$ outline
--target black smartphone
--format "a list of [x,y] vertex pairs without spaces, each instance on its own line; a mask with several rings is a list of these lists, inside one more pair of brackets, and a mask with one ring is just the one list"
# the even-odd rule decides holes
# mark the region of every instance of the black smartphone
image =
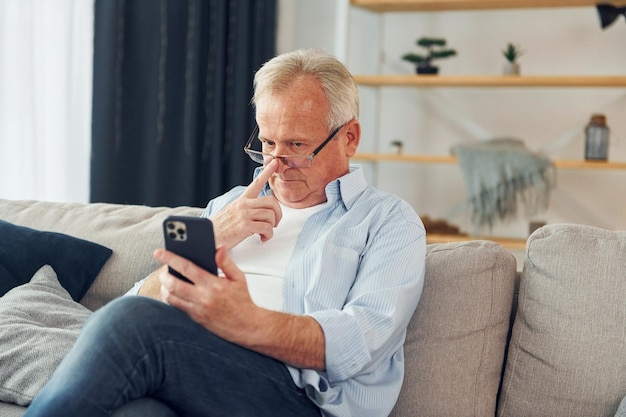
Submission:
[[[163,221],[163,230],[166,249],[179,255],[187,259],[207,271],[217,275],[217,268],[215,260],[215,245],[214,232],[212,223],[209,219],[200,217],[180,216],[170,216]],[[192,282],[170,267],[169,269],[170,273],[183,280],[188,282]]]

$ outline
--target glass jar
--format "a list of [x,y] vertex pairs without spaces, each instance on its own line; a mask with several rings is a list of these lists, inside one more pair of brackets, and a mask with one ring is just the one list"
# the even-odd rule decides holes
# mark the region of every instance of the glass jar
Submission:
[[594,114],[585,129],[586,136],[585,145],[585,160],[602,160],[606,161],[608,158],[609,129],[606,123],[606,117],[602,114]]

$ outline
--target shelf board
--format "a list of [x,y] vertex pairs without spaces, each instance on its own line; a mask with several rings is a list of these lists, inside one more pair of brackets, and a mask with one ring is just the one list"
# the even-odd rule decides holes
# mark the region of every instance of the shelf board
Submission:
[[[445,164],[457,164],[457,159],[453,156],[431,155],[425,155],[415,154],[411,155],[401,154],[393,154],[389,153],[385,154],[373,153],[358,153],[351,159],[365,161],[384,161],[397,162],[420,163]],[[602,170],[626,170],[626,162],[600,161],[570,160],[552,160],[556,167],[562,169],[579,169]]]
[[370,10],[376,12],[421,11],[469,10],[504,9],[540,8],[563,7],[591,7],[596,5],[597,0],[491,0],[351,0],[352,5]]
[[354,79],[358,85],[369,86],[427,87],[568,87],[626,87],[626,76],[618,75],[596,76],[566,76],[532,75],[509,76],[497,75],[428,75],[407,74],[403,75],[355,75]]
[[489,236],[481,237],[477,236],[457,235],[434,234],[426,232],[427,243],[438,243],[461,242],[472,240],[489,240],[497,243],[508,249],[515,250],[525,250],[526,246],[526,239],[508,238],[495,237]]

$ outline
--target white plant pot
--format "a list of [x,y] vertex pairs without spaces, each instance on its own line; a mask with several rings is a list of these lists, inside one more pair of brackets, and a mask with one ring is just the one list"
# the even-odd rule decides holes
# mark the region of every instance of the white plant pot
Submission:
[[503,75],[519,75],[520,73],[520,65],[517,63],[512,63],[507,61],[503,66]]

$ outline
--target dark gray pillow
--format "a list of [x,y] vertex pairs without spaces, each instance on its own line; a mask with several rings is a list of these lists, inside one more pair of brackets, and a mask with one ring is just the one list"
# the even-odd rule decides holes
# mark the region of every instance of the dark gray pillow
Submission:
[[28,282],[36,271],[44,265],[51,265],[58,274],[61,285],[66,289],[74,300],[79,301],[85,294],[112,253],[111,249],[92,242],[59,233],[40,231],[0,220],[0,297],[15,286]]
[[49,266],[43,266],[32,278],[29,283],[14,288],[0,298],[0,384],[0,400],[6,402],[27,406],[52,375],[58,365],[72,347],[83,324],[91,313],[87,308],[74,301],[66,290],[61,286],[53,269]]

